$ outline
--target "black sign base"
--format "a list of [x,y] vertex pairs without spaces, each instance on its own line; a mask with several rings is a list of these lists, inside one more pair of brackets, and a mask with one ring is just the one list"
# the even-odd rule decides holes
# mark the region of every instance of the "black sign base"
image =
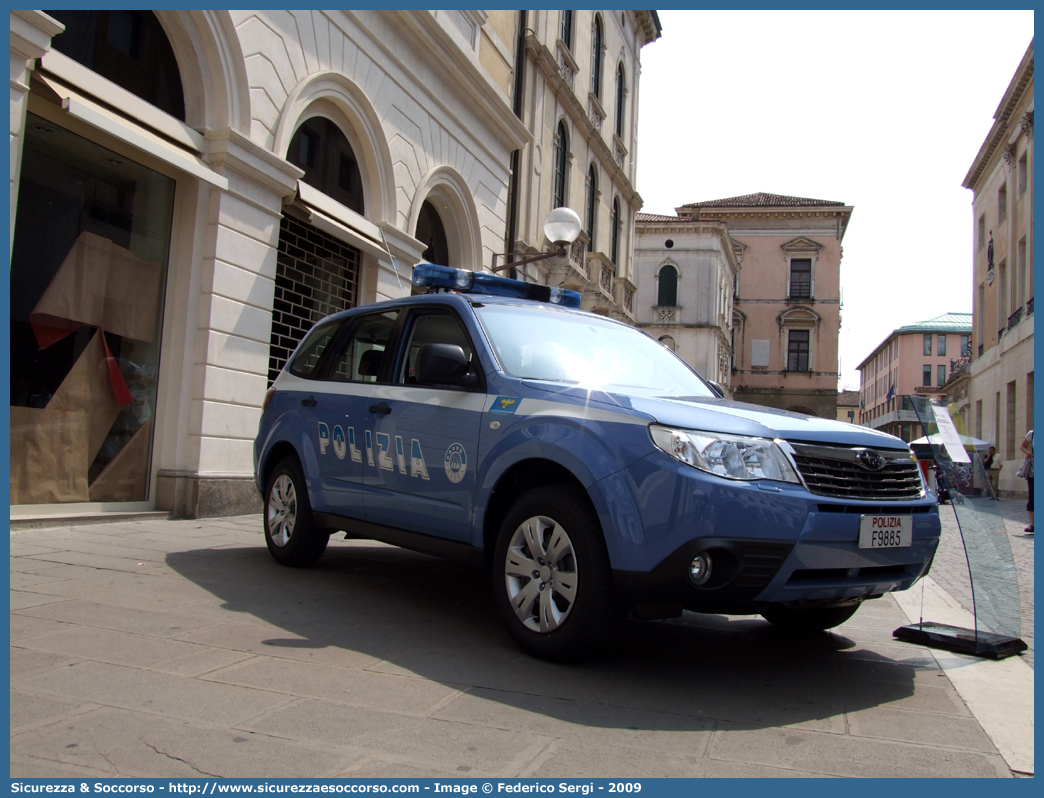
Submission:
[[1018,654],[1028,649],[1027,644],[1021,639],[987,632],[931,622],[925,622],[897,628],[893,633],[894,637],[904,641],[992,659],[1001,659]]

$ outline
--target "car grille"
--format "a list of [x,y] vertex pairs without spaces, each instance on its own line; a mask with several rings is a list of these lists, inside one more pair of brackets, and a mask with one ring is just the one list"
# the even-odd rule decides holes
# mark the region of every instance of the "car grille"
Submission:
[[794,461],[810,492],[818,495],[836,498],[899,501],[919,498],[922,494],[922,483],[918,466],[907,451],[892,451],[874,450],[884,461],[884,466],[878,470],[870,470],[861,465],[857,458],[863,447],[835,447],[792,443]]

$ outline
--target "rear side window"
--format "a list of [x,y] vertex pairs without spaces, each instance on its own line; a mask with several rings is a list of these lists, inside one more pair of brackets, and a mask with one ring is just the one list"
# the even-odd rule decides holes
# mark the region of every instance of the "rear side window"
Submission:
[[300,347],[288,370],[296,376],[308,379],[315,379],[317,375],[317,370],[326,349],[340,327],[340,322],[332,322],[315,327],[306,337]]
[[329,375],[329,380],[345,382],[376,382],[384,365],[385,354],[398,318],[399,311],[388,311],[365,316],[356,321],[341,351],[334,362]]

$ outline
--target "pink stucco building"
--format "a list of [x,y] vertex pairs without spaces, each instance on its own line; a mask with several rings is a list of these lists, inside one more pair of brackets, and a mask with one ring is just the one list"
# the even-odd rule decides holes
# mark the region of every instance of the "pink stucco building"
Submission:
[[685,205],[676,209],[678,216],[699,223],[725,223],[734,246],[739,269],[733,288],[731,388],[735,399],[834,419],[837,413],[838,341],[840,322],[840,267],[843,239],[854,209],[843,202],[761,193]]
[[917,417],[907,399],[910,395],[943,398],[946,392],[945,387],[952,375],[963,370],[967,364],[971,349],[972,313],[948,313],[935,318],[895,329],[858,367],[860,374],[860,409],[858,414],[859,424],[879,429],[909,441],[924,435]]

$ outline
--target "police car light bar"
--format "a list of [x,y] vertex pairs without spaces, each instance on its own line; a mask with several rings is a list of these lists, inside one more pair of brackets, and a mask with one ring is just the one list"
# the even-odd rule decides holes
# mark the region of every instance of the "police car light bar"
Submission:
[[414,285],[448,289],[466,293],[481,293],[551,303],[570,308],[579,309],[582,295],[571,290],[534,284],[499,276],[459,269],[422,262],[414,267],[412,281]]

